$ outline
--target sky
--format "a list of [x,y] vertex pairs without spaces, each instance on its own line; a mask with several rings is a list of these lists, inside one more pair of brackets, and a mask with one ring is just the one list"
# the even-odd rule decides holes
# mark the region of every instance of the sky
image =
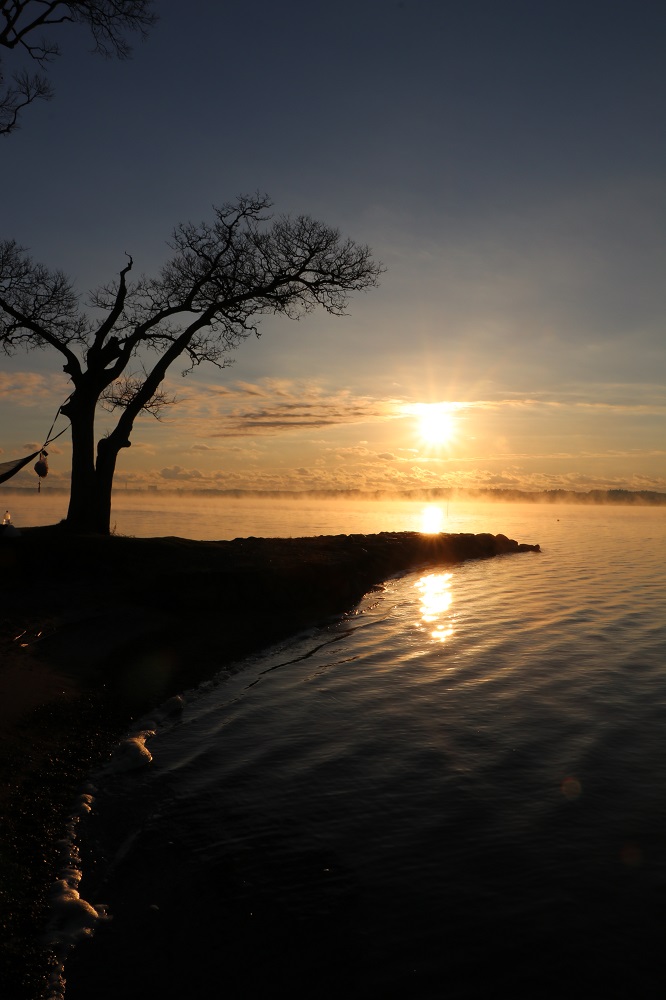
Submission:
[[[434,487],[591,490],[613,488],[666,491],[666,253],[666,6],[656,0],[340,0],[335,4],[301,0],[189,0],[159,0],[160,21],[127,62],[91,55],[89,39],[76,28],[59,32],[62,55],[50,70],[56,98],[26,111],[21,130],[0,141],[1,238],[14,238],[45,265],[66,271],[82,295],[116,277],[131,252],[136,273],[155,274],[170,253],[166,243],[176,223],[212,219],[212,207],[256,191],[269,193],[278,214],[310,214],[371,248],[386,269],[379,288],[352,297],[347,317],[313,313],[298,322],[266,316],[259,337],[244,341],[225,370],[202,367],[186,378],[174,367],[166,385],[179,401],[158,420],[148,414],[136,422],[131,447],[120,454],[115,484],[133,487],[286,490],[349,489],[398,491]],[[70,388],[57,355],[41,351],[0,358],[0,463],[39,448]],[[71,463],[67,432],[50,447],[48,486],[67,486]],[[11,483],[34,484],[30,467]],[[112,417],[100,412],[98,436]]]

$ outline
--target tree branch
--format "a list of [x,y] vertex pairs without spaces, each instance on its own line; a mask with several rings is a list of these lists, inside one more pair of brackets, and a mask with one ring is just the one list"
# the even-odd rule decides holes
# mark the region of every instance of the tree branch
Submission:
[[[133,258],[127,253],[128,261],[127,265],[120,271],[118,286],[112,308],[104,321],[96,332],[93,343],[88,352],[89,365],[93,366],[99,360],[103,350],[105,340],[112,330],[122,314],[125,304],[127,293],[126,277],[133,265]],[[103,364],[104,368],[113,358],[118,356],[118,339],[113,337],[114,343],[113,350],[108,352],[108,360]]]
[[[30,75],[26,72],[14,75],[14,86],[8,86],[0,96],[0,136],[9,134],[17,129],[19,116],[23,109],[38,100],[52,100],[52,90],[46,78],[38,74]],[[0,73],[0,84],[3,79]]]
[[[19,51],[43,69],[60,54],[59,44],[48,35],[35,40],[37,31],[51,32],[66,23],[79,23],[87,27],[94,42],[93,51],[106,57],[128,58],[132,50],[128,37],[134,32],[144,39],[158,18],[153,9],[153,0],[1,0],[0,11],[5,23],[0,26],[0,46],[12,53]],[[18,119],[22,110],[38,98],[47,99],[52,93],[49,83],[43,76],[32,76],[22,71],[13,74],[14,85],[6,87],[0,99],[0,135],[7,135],[18,128]],[[0,68],[0,85],[3,73]]]

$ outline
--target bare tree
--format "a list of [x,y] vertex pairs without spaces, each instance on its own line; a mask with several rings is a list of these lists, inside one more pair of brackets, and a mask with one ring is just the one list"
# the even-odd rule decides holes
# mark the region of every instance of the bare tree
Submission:
[[[333,315],[343,315],[350,292],[375,287],[383,267],[372,259],[370,248],[342,238],[338,231],[307,216],[272,217],[267,196],[243,196],[215,210],[213,223],[179,224],[168,245],[174,253],[155,278],[142,277],[133,285],[127,280],[134,263],[130,256],[115,282],[92,293],[93,316],[80,309],[77,295],[65,275],[38,264],[12,240],[0,244],[0,342],[8,355],[20,349],[51,348],[60,353],[74,389],[61,410],[71,420],[72,444],[71,490],[67,521],[71,529],[109,534],[111,494],[118,453],[129,445],[134,422],[142,411],[153,411],[163,400],[161,385],[169,368],[180,357],[186,362],[184,374],[204,361],[223,369],[229,363],[228,354],[257,329],[260,315],[283,314],[294,320],[320,306]],[[114,429],[95,444],[95,415],[98,404],[121,410]]]
[[127,58],[132,51],[127,37],[134,32],[145,38],[148,30],[156,21],[152,0],[58,0],[0,0],[0,45],[11,52],[15,60],[23,58],[28,66],[37,66],[37,72],[31,72],[23,66],[14,72],[10,83],[5,83],[2,65],[0,61],[0,135],[9,134],[17,128],[22,111],[36,100],[52,98],[52,90],[44,70],[61,52],[54,35],[61,26],[68,23],[79,23],[85,25],[91,33],[95,51],[107,57]]

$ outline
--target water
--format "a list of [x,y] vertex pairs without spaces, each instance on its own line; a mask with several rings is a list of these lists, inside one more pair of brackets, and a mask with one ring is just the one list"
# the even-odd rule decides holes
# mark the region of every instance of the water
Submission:
[[[162,492],[118,491],[113,496],[111,527],[115,533],[137,537],[177,536],[203,540],[220,540],[238,537],[289,537],[385,531],[494,531],[506,533],[507,522],[522,528],[525,519],[520,512],[533,510],[532,505],[456,502],[432,503],[412,500],[336,499],[326,500],[312,497],[286,498],[253,498],[217,497]],[[49,491],[15,493],[3,486],[0,507],[9,508],[16,527],[55,524],[67,516],[68,494]],[[546,507],[546,522],[554,521],[557,515]]]
[[544,997],[663,997],[666,993],[662,959],[666,920],[666,633],[665,512],[661,509],[505,506],[481,508],[458,511],[468,530],[502,530],[522,541],[540,541],[543,550],[393,580],[344,618],[241,663],[238,670],[186,695],[184,711],[160,720],[146,743],[153,758],[148,766],[96,775],[93,812],[83,825],[83,896],[112,914],[66,963],[67,999],[176,995],[252,998],[288,992],[291,997],[409,998]]

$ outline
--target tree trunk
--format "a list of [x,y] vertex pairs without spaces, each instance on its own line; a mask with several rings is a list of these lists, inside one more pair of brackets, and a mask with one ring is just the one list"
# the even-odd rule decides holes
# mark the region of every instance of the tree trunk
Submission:
[[78,390],[61,410],[71,420],[72,436],[72,466],[70,500],[66,522],[67,528],[78,533],[92,533],[106,535],[110,534],[111,504],[112,489],[118,452],[123,447],[129,447],[130,443],[126,435],[116,429],[109,437],[101,439],[97,446],[97,459],[95,463],[94,420],[97,399],[95,395],[82,395]]
[[96,531],[101,534],[110,534],[111,505],[112,490],[117,458],[120,448],[130,446],[129,440],[123,439],[116,430],[109,437],[99,440],[97,448],[97,459],[95,473],[95,509]]
[[[78,389],[62,409],[63,413],[70,419],[72,439],[72,464],[70,498],[66,522],[69,529],[79,532],[98,532],[95,511],[96,477],[94,459],[94,418],[97,399],[92,396],[82,395]],[[106,531],[101,533],[109,533],[108,525]]]

